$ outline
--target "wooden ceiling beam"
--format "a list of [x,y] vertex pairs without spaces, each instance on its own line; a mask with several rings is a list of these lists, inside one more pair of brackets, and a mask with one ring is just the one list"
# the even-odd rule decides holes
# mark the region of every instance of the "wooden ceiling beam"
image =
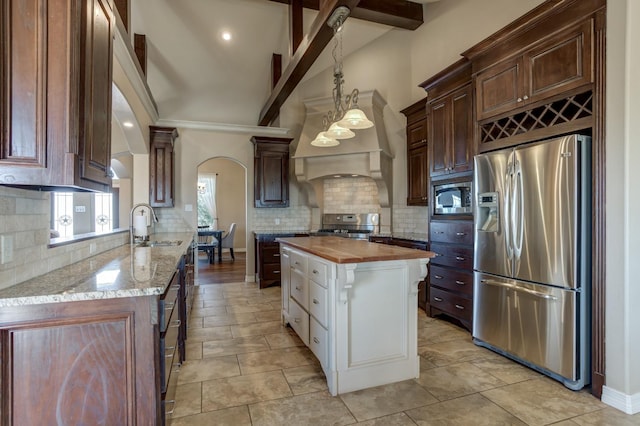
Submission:
[[311,25],[309,32],[303,39],[264,106],[261,111],[258,126],[267,126],[278,116],[280,108],[299,83],[333,37],[333,29],[326,24],[334,9],[340,6],[346,6],[353,10],[359,4],[360,0],[324,0],[314,21]]
[[[405,29],[414,30],[418,28],[423,22],[423,5],[405,0],[361,0],[357,7],[352,9],[350,17],[369,21]],[[303,7],[315,10],[319,10],[319,0],[302,0]],[[269,0],[285,4],[290,4],[291,0]]]

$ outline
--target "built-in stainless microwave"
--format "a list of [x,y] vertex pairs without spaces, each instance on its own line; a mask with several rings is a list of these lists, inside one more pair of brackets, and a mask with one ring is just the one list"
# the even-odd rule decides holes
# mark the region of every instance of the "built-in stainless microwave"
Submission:
[[472,214],[472,181],[461,182],[441,184],[434,185],[434,214]]

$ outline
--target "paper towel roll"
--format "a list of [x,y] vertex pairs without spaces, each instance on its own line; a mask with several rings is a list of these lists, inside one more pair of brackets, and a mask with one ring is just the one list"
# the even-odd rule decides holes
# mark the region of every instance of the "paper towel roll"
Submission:
[[133,269],[134,278],[138,281],[147,281],[151,279],[151,248],[147,247],[136,247],[134,254],[134,271]]
[[137,215],[139,216],[134,216],[134,235],[136,236],[145,237],[148,235],[147,224],[146,216],[142,215]]

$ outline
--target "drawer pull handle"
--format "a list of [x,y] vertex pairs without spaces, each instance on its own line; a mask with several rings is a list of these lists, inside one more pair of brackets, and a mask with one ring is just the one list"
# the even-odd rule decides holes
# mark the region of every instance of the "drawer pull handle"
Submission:
[[443,276],[438,275],[434,275],[434,278],[440,280],[438,279],[443,279]]
[[171,286],[171,289],[174,290],[178,290],[180,289],[180,285],[178,284]]
[[294,322],[296,323],[300,323],[301,319],[299,318],[294,318]]
[[181,320],[177,320],[173,321],[171,326],[169,327],[175,328],[180,327],[181,323]]
[[454,282],[458,285],[462,285],[461,286],[466,284],[466,283],[462,281],[457,280]]
[[280,270],[277,270],[273,271],[273,273],[278,274],[280,273]]
[[165,352],[169,350],[171,351],[175,350],[175,346],[169,346],[171,347],[166,347],[165,350]]
[[314,273],[312,274],[318,274],[319,273],[317,269],[316,271],[315,268],[312,272]]
[[455,304],[455,307],[460,310],[464,310],[465,308],[464,306],[457,304]]
[[435,257],[439,257],[443,255],[442,254],[435,252],[434,251]]
[[171,358],[175,355],[172,353],[168,354],[165,354],[165,358]]
[[442,302],[443,300],[442,298],[434,296],[434,300],[438,302]]
[[313,303],[317,305],[318,303],[319,305],[319,302],[315,297],[313,300]]
[[463,232],[458,232],[457,231],[456,236],[464,236],[467,234]]
[[297,287],[296,285],[295,290],[300,291],[301,291],[301,289],[298,285]]
[[295,261],[294,263],[295,265],[299,265],[301,264],[297,261]]
[[444,231],[435,231],[436,234],[444,234]]
[[460,256],[456,256],[456,260],[459,261],[464,261],[465,259],[464,257]]
[[280,257],[280,254],[275,254],[272,256],[276,257]]
[[169,401],[165,401],[165,407],[167,404],[171,404],[172,405],[172,409],[169,411],[165,411],[165,414],[170,415],[174,413],[175,409],[176,401],[174,400],[167,400]]
[[168,310],[172,310],[175,304],[176,303],[167,303],[166,305],[165,303],[165,308],[163,309]]
[[314,343],[319,344],[320,342],[318,338],[316,337],[314,337],[313,340]]

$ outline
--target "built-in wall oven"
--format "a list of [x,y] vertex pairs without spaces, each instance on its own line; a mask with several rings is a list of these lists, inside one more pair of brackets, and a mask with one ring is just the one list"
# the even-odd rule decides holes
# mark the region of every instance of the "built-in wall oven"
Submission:
[[463,181],[461,182],[451,182],[439,184],[435,184],[433,188],[434,196],[434,214],[472,214],[472,181]]

